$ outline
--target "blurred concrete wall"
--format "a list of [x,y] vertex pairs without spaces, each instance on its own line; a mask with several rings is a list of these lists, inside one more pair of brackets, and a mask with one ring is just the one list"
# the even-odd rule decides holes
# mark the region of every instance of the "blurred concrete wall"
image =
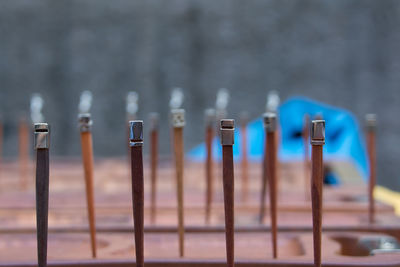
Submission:
[[188,149],[203,139],[203,108],[214,106],[216,90],[221,87],[229,88],[232,95],[229,111],[231,117],[236,118],[241,111],[247,110],[254,118],[263,112],[267,91],[276,88],[284,99],[294,94],[307,96],[351,110],[361,120],[366,112],[375,112],[379,115],[378,162],[379,182],[400,189],[400,179],[397,168],[400,156],[400,122],[396,119],[400,112],[399,72],[400,62],[400,1],[370,1],[338,0],[334,1],[256,0],[241,1],[237,0],[169,0],[123,1],[119,0],[67,1],[0,1],[0,111],[5,122],[5,156],[16,155],[16,119],[29,108],[29,97],[34,92],[40,92],[45,98],[45,117],[52,127],[52,153],[56,155],[79,155],[79,141],[76,121],[79,97],[81,90],[91,90],[94,94],[93,118],[94,122],[94,140],[96,156],[122,155],[126,152],[124,124],[125,116],[124,97],[129,90],[136,90],[140,95],[140,117],[146,120],[148,112],[157,111],[162,114],[161,135],[161,151],[166,154],[169,149],[169,128],[167,122],[168,101],[171,88],[177,86],[184,88],[188,125],[185,131],[185,144]]

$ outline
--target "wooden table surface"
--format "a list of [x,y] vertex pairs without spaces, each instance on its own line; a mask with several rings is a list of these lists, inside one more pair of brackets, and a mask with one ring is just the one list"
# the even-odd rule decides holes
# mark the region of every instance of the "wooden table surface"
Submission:
[[[361,236],[390,234],[400,237],[400,220],[394,214],[393,208],[381,203],[377,204],[377,222],[372,228],[367,222],[367,187],[363,184],[349,182],[340,187],[324,187],[324,206],[323,225],[326,230],[323,235],[323,262],[364,264],[384,261],[385,264],[400,263],[400,255],[350,256],[342,255],[342,247],[336,236],[346,236],[358,240]],[[87,216],[83,172],[81,164],[77,159],[70,161],[52,161],[50,169],[49,230],[49,261],[82,260],[90,260],[90,243],[87,224]],[[131,191],[128,162],[123,159],[96,160],[94,177],[95,185],[96,220],[98,232],[98,258],[103,260],[134,259],[134,247]],[[32,167],[27,188],[21,189],[17,164],[11,162],[2,166],[0,173],[0,263],[11,262],[36,262],[34,174]],[[211,260],[225,260],[225,252],[223,200],[221,169],[216,163],[215,168],[214,186],[215,192],[210,225],[205,226],[205,177],[203,164],[186,162],[184,178],[185,222],[186,230],[185,241],[186,259]],[[286,163],[280,165],[279,171],[278,216],[278,261],[312,263],[311,204],[305,197],[302,163]],[[160,164],[157,189],[157,217],[155,225],[151,225],[149,216],[150,182],[148,166],[145,166],[145,259],[178,259],[178,237],[176,233],[177,217],[174,171],[168,161]],[[260,226],[258,220],[261,177],[261,167],[259,163],[252,163],[249,167],[249,198],[245,203],[240,199],[241,180],[239,167],[235,169],[235,225],[237,229],[235,236],[236,259],[240,261],[269,261],[272,257],[269,227],[268,203],[266,221]]]

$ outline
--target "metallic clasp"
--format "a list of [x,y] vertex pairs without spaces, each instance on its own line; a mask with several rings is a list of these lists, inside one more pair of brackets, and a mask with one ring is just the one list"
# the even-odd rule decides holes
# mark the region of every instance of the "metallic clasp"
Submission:
[[82,113],[84,114],[79,114],[78,117],[80,132],[90,132],[92,124],[91,116],[90,113]]
[[131,147],[138,146],[143,146],[143,122],[144,121],[140,120],[129,121],[130,127],[130,145]]
[[276,117],[276,113],[272,112],[268,112],[263,114],[263,123],[264,127],[267,132],[272,132],[276,131],[277,126]]
[[324,145],[325,143],[325,120],[313,120],[311,123],[311,137],[310,141],[311,145]]
[[185,110],[183,109],[173,109],[172,108],[171,113],[172,126],[176,128],[183,128],[185,125]]
[[50,140],[49,135],[49,125],[46,123],[35,123],[34,126],[34,148],[35,150],[40,149],[48,149],[49,147]]
[[221,120],[220,121],[220,125],[221,141],[221,145],[224,146],[228,145],[230,146],[234,144],[234,120],[232,119],[223,119]]
[[377,115],[375,114],[368,114],[365,116],[366,130],[368,131],[372,131],[373,133],[376,129]]

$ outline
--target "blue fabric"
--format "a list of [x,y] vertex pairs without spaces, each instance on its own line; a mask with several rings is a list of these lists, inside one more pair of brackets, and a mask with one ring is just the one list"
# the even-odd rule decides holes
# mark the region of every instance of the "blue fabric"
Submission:
[[[324,159],[329,160],[338,160],[353,161],[363,180],[367,180],[369,169],[366,150],[363,135],[355,118],[349,111],[331,106],[302,97],[294,97],[283,103],[279,108],[279,117],[281,141],[279,147],[279,158],[281,161],[302,160],[304,153],[304,147],[303,140],[301,135],[303,127],[304,114],[308,114],[313,118],[316,114],[321,114],[326,123],[326,144],[324,147]],[[261,160],[263,154],[264,140],[264,132],[261,118],[258,118],[248,124],[247,132],[248,156],[249,160]],[[204,161],[206,153],[204,142],[189,151],[188,156],[191,160],[198,161]],[[233,146],[234,160],[240,160],[241,156],[241,139],[239,135],[241,129],[238,126],[235,130],[235,145]],[[213,143],[213,155],[216,160],[221,160],[222,156],[221,146],[218,138],[214,138]]]

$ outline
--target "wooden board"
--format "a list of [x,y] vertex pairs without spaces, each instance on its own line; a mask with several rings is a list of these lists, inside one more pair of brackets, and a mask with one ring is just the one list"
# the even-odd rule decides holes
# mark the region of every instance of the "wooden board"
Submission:
[[[122,159],[96,161],[95,180],[96,215],[98,234],[98,260],[90,259],[90,244],[88,230],[83,171],[79,161],[55,161],[51,163],[50,178],[49,245],[49,261],[57,266],[88,266],[92,265],[105,266],[125,266],[133,263],[134,253],[132,206],[128,163]],[[145,258],[148,266],[162,266],[166,263],[175,266],[223,266],[225,255],[224,222],[222,184],[219,166],[215,164],[215,194],[210,225],[205,227],[204,214],[205,192],[204,164],[186,162],[185,167],[185,195],[186,255],[184,259],[178,258],[178,237],[176,231],[177,220],[174,173],[168,161],[161,163],[158,179],[157,210],[157,218],[155,226],[150,224],[149,212],[150,186],[149,171],[147,165],[145,171]],[[304,180],[302,176],[301,163],[287,163],[280,166],[279,186],[278,217],[279,234],[278,239],[278,260],[272,261],[269,227],[268,204],[266,218],[263,225],[259,225],[258,220],[261,177],[261,164],[250,164],[249,197],[245,203],[240,200],[240,169],[236,170],[235,185],[236,194],[235,207],[236,240],[235,247],[238,266],[288,266],[296,263],[300,266],[312,266],[311,204],[304,195]],[[324,187],[323,248],[323,263],[331,264],[365,266],[369,264],[387,264],[375,266],[396,266],[400,261],[400,255],[390,254],[370,256],[342,255],[343,244],[337,241],[337,237],[345,236],[355,240],[361,237],[371,235],[390,235],[400,238],[400,219],[394,215],[393,208],[381,203],[377,204],[377,222],[373,227],[367,224],[367,210],[366,187],[362,184],[354,185],[349,184],[341,187]],[[28,266],[36,260],[35,213],[33,179],[29,180],[27,189],[21,189],[18,173],[18,166],[12,162],[1,169],[0,191],[0,265],[19,264],[26,261]]]

